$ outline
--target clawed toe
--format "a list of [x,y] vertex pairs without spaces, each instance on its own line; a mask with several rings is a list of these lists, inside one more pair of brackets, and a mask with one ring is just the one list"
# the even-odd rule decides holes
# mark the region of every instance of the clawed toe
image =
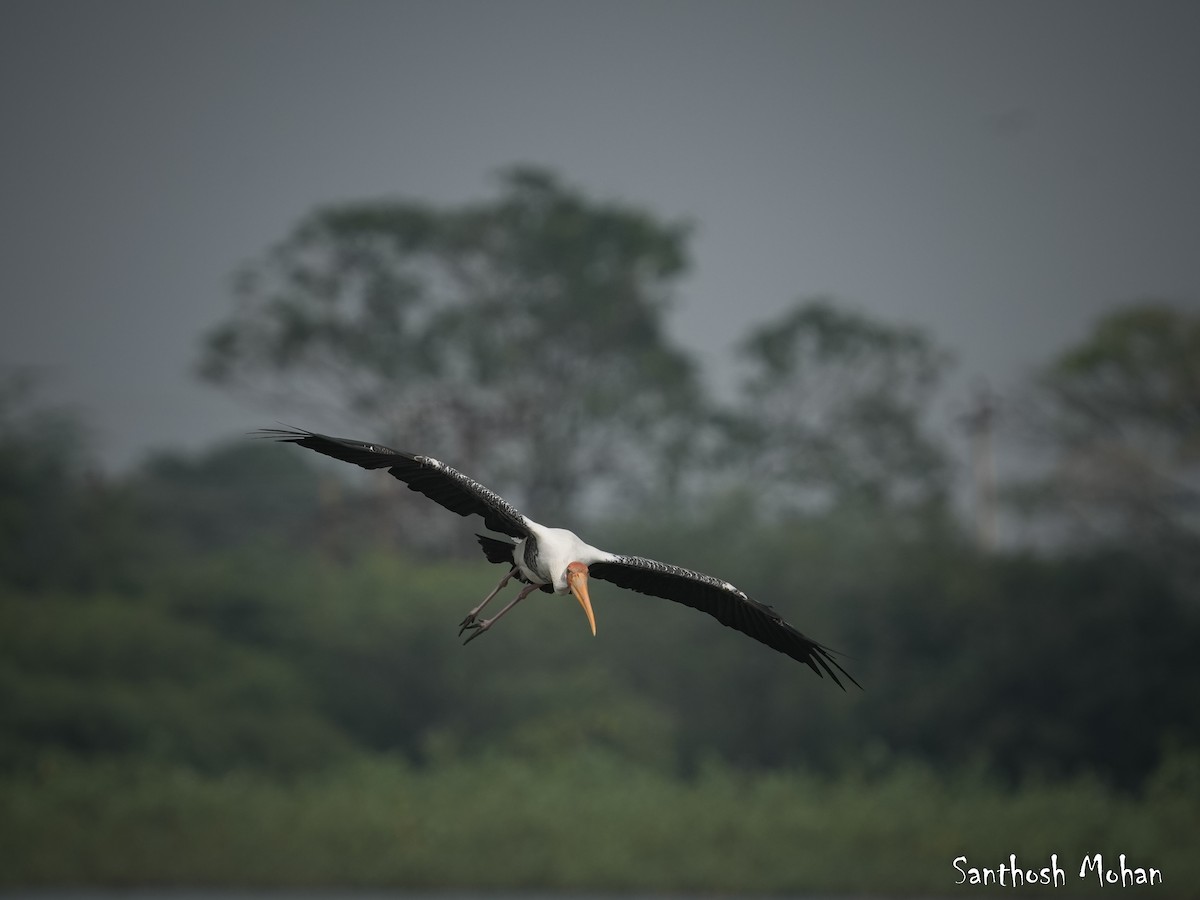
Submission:
[[459,633],[461,637],[464,630],[473,629],[472,633],[462,642],[464,646],[488,630],[494,620],[485,620],[481,622],[473,622],[463,626]]
[[486,597],[482,603],[470,611],[460,623],[459,637],[469,630],[473,632],[463,641],[464,645],[473,640],[486,631],[530,593],[536,589],[537,585],[528,584],[519,592],[515,598],[511,601],[493,617],[486,619],[479,619],[478,615],[483,608],[507,582],[511,576],[517,572],[515,568],[501,582],[493,592]]

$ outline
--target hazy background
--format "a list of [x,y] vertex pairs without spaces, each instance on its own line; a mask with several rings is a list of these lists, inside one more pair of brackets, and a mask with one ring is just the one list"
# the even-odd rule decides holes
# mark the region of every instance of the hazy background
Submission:
[[[1013,854],[1039,868],[1057,853],[1075,894],[1103,887],[1074,877],[1084,852],[1167,873],[1154,898],[1191,896],[1200,880],[1200,305],[1200,7],[1193,3],[38,2],[0,4],[0,887],[152,886],[916,896],[958,893],[953,858],[993,869]],[[356,434],[442,455],[542,520],[570,525],[597,545],[675,562],[727,579],[839,654],[850,690],[682,605],[595,583],[596,638],[572,600],[538,595],[465,650],[457,623],[498,578],[461,520],[391,480],[243,434],[277,419],[332,431],[344,415]],[[998,392],[998,430],[982,415],[969,442],[962,419],[982,378]],[[249,388],[283,398],[258,408],[234,401]],[[940,345],[960,358],[945,378]],[[663,287],[678,300],[662,325]]]
[[1146,295],[1193,303],[1200,294],[1200,103],[1200,9],[1193,3],[707,2],[157,2],[84,3],[8,0],[0,10],[2,319],[0,361],[47,367],[56,394],[88,412],[103,463],[127,467],[151,446],[205,444],[272,419],[194,382],[197,335],[228,313],[231,270],[273,243],[316,203],[396,194],[452,204],[483,196],[497,167],[520,161],[546,165],[589,192],[638,203],[665,217],[695,220],[694,265],[669,324],[676,338],[700,357],[719,389],[730,377],[729,342],[802,295],[829,292],[879,317],[921,325],[959,354],[963,404],[970,379],[985,375],[999,387],[1082,335],[1099,312]]

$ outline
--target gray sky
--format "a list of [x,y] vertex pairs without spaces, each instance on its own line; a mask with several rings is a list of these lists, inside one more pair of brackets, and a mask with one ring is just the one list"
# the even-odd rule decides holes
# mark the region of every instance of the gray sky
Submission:
[[681,290],[671,329],[721,383],[730,377],[730,346],[744,332],[803,295],[831,293],[878,317],[925,327],[958,354],[961,383],[983,374],[1000,388],[1084,333],[1097,314],[1150,294],[1196,305],[1200,289],[1200,4],[1069,2],[621,2],[506,0],[491,2],[7,0],[0,7],[1,363],[37,364],[50,370],[56,395],[88,414],[105,464],[126,466],[152,447],[203,445],[275,419],[198,384],[190,374],[200,335],[230,310],[228,276],[319,203],[396,194],[450,203],[487,196],[495,169],[518,161],[544,164],[593,194],[641,203],[663,217],[695,220],[694,269]]

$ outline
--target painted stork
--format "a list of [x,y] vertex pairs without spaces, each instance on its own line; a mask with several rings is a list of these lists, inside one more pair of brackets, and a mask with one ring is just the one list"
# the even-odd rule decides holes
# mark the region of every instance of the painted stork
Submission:
[[[858,687],[858,683],[835,659],[831,650],[804,635],[781,618],[771,607],[755,601],[728,582],[696,571],[640,557],[615,554],[593,547],[569,530],[546,527],[531,520],[494,492],[437,459],[358,441],[336,438],[299,429],[261,429],[259,436],[298,445],[369,470],[385,468],[390,474],[456,514],[481,516],[487,529],[507,536],[509,540],[476,535],[488,561],[505,565],[508,570],[495,587],[460,623],[460,635],[470,630],[466,644],[491,628],[499,619],[535,590],[562,595],[571,593],[582,606],[594,636],[596,627],[588,589],[588,576],[642,593],[663,598],[706,612],[721,622],[809,666],[819,676],[829,675],[844,691],[838,672]],[[515,597],[493,617],[480,619],[480,613],[513,578],[525,584]]]

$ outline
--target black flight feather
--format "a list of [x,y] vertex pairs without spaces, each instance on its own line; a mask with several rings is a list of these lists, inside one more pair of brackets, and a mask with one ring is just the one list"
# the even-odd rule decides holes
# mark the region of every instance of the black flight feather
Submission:
[[740,631],[774,649],[808,665],[818,676],[829,675],[838,686],[844,688],[837,671],[857,686],[862,687],[834,658],[830,649],[809,638],[789,624],[770,606],[757,602],[732,585],[714,577],[677,566],[633,556],[619,556],[611,561],[594,563],[588,567],[591,576],[634,591],[674,601],[709,614],[728,627]]
[[264,437],[297,444],[325,455],[369,469],[386,468],[394,477],[453,512],[463,516],[480,514],[488,529],[517,538],[528,537],[529,530],[521,513],[489,489],[435,458],[392,449],[381,445],[337,438],[298,429],[263,429],[258,433]]

